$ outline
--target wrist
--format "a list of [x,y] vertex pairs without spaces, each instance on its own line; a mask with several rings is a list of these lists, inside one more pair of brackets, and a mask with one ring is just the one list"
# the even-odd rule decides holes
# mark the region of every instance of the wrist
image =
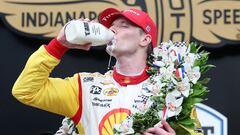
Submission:
[[49,44],[44,46],[45,48],[48,52],[50,54],[56,58],[59,59],[61,59],[64,54],[67,50],[68,50],[70,49],[66,47],[61,44],[57,39],[58,38],[56,38],[52,39],[49,43]]

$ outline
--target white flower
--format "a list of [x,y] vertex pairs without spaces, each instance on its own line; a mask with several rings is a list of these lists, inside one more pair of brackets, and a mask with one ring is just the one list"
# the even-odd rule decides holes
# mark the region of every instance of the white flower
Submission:
[[139,113],[145,113],[148,109],[150,106],[149,104],[149,106],[146,104],[142,103],[138,103],[137,106],[137,110],[138,108]]
[[171,78],[173,74],[174,70],[175,72],[174,64],[171,64],[167,67],[160,68],[160,76],[163,76],[161,77],[167,80]]
[[197,84],[196,83],[200,77],[201,76],[200,69],[198,66],[196,67],[195,67],[192,69],[187,69],[186,72],[188,78],[193,84]]
[[174,93],[170,92],[172,93],[168,93],[166,97],[166,102],[167,110],[166,115],[167,115],[166,117],[168,118],[173,116],[177,116],[181,111],[182,110],[182,106],[181,106],[183,101],[183,97],[180,96],[180,97],[175,96]]
[[154,81],[151,86],[152,86],[152,91],[153,95],[160,95],[161,94],[160,91],[162,88],[163,87],[167,85],[167,84],[162,82],[161,79],[162,81],[162,77],[163,76],[159,75],[155,77],[154,77],[153,81]]
[[134,132],[133,128],[132,127],[133,122],[132,117],[127,117],[123,122],[119,124],[115,124],[114,126],[114,130],[115,128],[120,134],[121,135],[133,134]]
[[196,55],[192,53],[188,53],[184,58],[184,61],[185,63],[191,65],[189,66],[193,66],[194,63],[197,58],[197,56]]
[[157,83],[152,86],[152,91],[154,95],[158,95],[160,92],[162,86],[159,84]]
[[74,135],[78,135],[76,127],[75,128],[74,122],[70,119],[71,118],[65,117],[62,122],[62,125],[59,129],[55,134],[56,135],[71,135],[69,134]]
[[179,82],[178,82],[174,79],[172,79],[173,83],[176,85],[175,88],[176,90],[173,91],[175,96],[185,95],[183,96],[188,97],[190,92],[190,84],[188,78],[184,77],[186,78],[183,79]]
[[155,58],[157,58],[160,54],[161,56],[161,52],[162,52],[160,48],[158,47],[157,47],[153,49],[153,53]]
[[161,47],[163,50],[164,51],[168,51],[171,46],[173,46],[173,42],[171,41],[167,42],[163,42],[161,43]]
[[165,67],[169,66],[170,65],[174,64],[174,63],[177,58],[177,56],[173,56],[176,54],[172,54],[170,51],[169,53],[163,56],[162,55],[162,60],[165,65]]
[[155,60],[153,63],[153,65],[157,66],[158,67],[163,67],[165,65],[164,62]]

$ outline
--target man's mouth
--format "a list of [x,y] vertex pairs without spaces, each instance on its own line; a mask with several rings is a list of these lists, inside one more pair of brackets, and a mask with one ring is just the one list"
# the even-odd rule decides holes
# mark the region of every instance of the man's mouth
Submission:
[[114,45],[112,46],[116,45],[116,36],[114,36],[113,40],[111,40],[107,45],[107,46],[111,46]]
[[113,42],[111,40],[107,45],[107,46],[111,46]]

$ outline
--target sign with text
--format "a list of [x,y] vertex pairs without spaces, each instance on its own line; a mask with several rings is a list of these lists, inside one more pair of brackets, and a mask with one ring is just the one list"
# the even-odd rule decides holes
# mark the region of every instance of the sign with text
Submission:
[[116,9],[123,10],[133,8],[141,9],[147,12],[155,22],[158,28],[158,44],[161,42],[170,40],[177,41],[197,41],[212,47],[218,47],[227,43],[240,43],[240,0],[113,0],[115,1],[109,0],[0,0],[0,15],[5,24],[12,30],[20,34],[32,37],[36,37],[44,39],[56,36],[61,27],[70,20],[81,18],[97,19],[100,12],[109,7],[118,8]]
[[227,135],[228,133],[227,131],[228,127],[227,118],[223,115],[217,111],[210,107],[206,105],[200,103],[196,105],[197,114],[203,129],[204,135]]

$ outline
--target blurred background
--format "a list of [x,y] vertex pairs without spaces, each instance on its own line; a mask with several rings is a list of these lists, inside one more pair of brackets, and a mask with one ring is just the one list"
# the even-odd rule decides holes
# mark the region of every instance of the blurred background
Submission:
[[[0,9],[0,32],[1,50],[0,57],[2,60],[1,64],[0,107],[0,117],[2,121],[0,123],[0,134],[5,135],[37,135],[48,132],[55,133],[61,125],[62,118],[64,117],[27,106],[17,101],[11,94],[12,86],[24,67],[29,56],[43,44],[47,44],[67,21],[75,18],[86,17],[93,19],[97,18],[99,12],[108,7],[114,7],[120,9],[125,9],[131,7],[138,8],[148,12],[152,17],[158,26],[159,36],[158,43],[169,40],[178,41],[195,41],[204,45],[203,49],[210,51],[209,63],[216,66],[205,75],[212,78],[208,85],[210,92],[208,96],[208,100],[202,103],[214,109],[226,117],[228,121],[227,126],[229,135],[239,135],[238,126],[240,111],[238,101],[240,94],[239,88],[240,84],[240,22],[240,0],[154,0],[117,0],[113,2],[109,0],[92,0],[88,1],[80,0],[74,0],[70,1],[62,0],[53,0],[31,1],[27,0],[15,1],[9,1],[1,0]],[[50,75],[56,77],[64,78],[78,72],[93,72],[97,71],[103,73],[107,71],[107,66],[109,57],[105,51],[105,46],[92,48],[89,52],[77,50],[71,50],[66,53],[61,62]],[[216,135],[211,131],[204,133],[207,135]]]

